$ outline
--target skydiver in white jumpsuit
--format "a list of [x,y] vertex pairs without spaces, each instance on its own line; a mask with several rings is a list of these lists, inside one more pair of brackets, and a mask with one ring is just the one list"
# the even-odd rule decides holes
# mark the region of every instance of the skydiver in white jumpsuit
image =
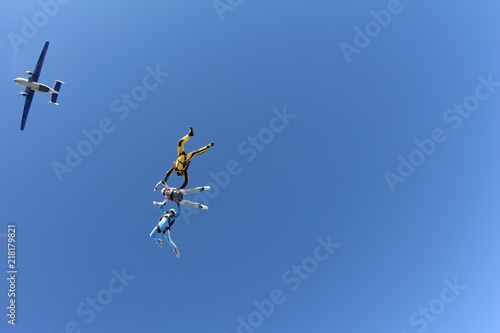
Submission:
[[167,202],[169,200],[173,201],[177,203],[201,209],[208,209],[208,207],[199,203],[195,203],[190,201],[183,198],[184,195],[190,194],[195,192],[199,192],[210,189],[210,186],[205,186],[201,187],[198,187],[190,189],[182,189],[172,188],[166,187],[161,190],[162,195],[164,195],[165,201],[158,203],[160,202],[153,201],[153,204],[163,207]]

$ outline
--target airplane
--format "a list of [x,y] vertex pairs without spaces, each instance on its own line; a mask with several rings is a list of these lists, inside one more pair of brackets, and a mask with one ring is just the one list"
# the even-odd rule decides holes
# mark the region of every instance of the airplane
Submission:
[[37,63],[33,72],[27,70],[28,79],[22,78],[18,78],[14,79],[15,83],[26,88],[25,91],[20,93],[19,96],[25,96],[25,101],[22,118],[20,130],[23,131],[26,123],[27,118],[34,95],[35,91],[46,92],[51,93],[51,98],[49,102],[53,104],[57,105],[57,99],[61,85],[64,82],[57,80],[53,88],[38,82],[39,77],[47,50],[49,45],[49,41],[46,41]]

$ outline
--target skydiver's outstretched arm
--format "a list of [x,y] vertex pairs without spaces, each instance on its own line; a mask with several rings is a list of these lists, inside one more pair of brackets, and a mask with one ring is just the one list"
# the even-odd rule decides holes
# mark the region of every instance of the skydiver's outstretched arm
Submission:
[[174,167],[172,167],[166,174],[164,178],[165,179],[159,182],[155,185],[154,191],[156,191],[159,186],[163,184],[164,185],[168,184],[167,183],[168,178],[172,173],[174,171]]
[[160,203],[160,202],[153,201],[154,206],[155,205],[159,205],[158,206],[162,207],[166,204],[168,200],[166,198],[164,201]]
[[159,181],[155,186],[154,189],[155,192],[159,186],[163,184],[163,181]]
[[166,174],[163,181],[165,185],[167,182],[168,178],[172,173],[174,171],[174,167],[172,167]]
[[181,211],[181,207],[179,203],[177,202],[178,209],[176,213],[175,214],[172,218],[176,219],[177,218],[180,216]]
[[189,178],[188,174],[187,169],[183,171],[184,183],[178,188],[181,189],[185,188],[185,187],[188,183],[189,182]]

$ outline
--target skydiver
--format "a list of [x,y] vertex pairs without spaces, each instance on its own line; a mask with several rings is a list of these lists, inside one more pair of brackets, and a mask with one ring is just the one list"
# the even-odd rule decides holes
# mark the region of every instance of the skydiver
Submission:
[[161,249],[162,244],[162,240],[158,238],[158,233],[162,233],[172,247],[175,254],[179,258],[180,254],[176,245],[172,240],[170,236],[170,230],[174,223],[176,218],[180,216],[181,208],[178,203],[178,210],[176,213],[175,209],[171,209],[167,212],[166,210],[160,219],[160,221],[150,234],[150,237],[154,239]]
[[184,183],[178,189],[183,189],[188,184],[189,180],[188,172],[187,172],[191,159],[195,156],[201,154],[205,152],[215,144],[212,142],[206,146],[199,149],[186,154],[184,150],[184,143],[190,139],[194,134],[191,126],[189,133],[180,140],[178,142],[178,153],[177,158],[172,168],[168,170],[163,180],[157,183],[154,189],[155,192],[162,183],[163,185],[167,184],[168,177],[175,171],[177,172],[177,175],[184,177]]
[[199,203],[195,203],[190,201],[183,198],[184,195],[189,194],[196,192],[200,192],[205,190],[209,190],[211,186],[204,186],[202,187],[198,187],[190,189],[182,189],[172,188],[166,187],[161,190],[162,195],[164,195],[165,200],[160,203],[153,200],[153,204],[163,207],[167,202],[168,200],[173,201],[179,204],[182,204],[196,208],[207,210],[208,207]]

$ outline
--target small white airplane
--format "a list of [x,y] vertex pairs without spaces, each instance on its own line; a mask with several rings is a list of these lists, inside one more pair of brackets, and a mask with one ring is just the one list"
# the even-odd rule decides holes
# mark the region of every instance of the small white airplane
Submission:
[[[52,88],[48,86],[41,83],[35,82],[31,82],[27,79],[23,78],[17,78],[13,80],[15,81],[14,82],[19,85],[30,89],[42,92],[46,92],[54,94],[58,94],[59,92],[60,91],[56,90],[57,87],[57,83],[65,83],[63,82],[55,79],[56,83],[54,87],[55,88]],[[20,92],[18,96],[28,96],[28,93],[24,92]],[[54,102],[51,97],[50,103],[57,105],[58,105],[55,100]],[[32,75],[33,73],[27,70],[26,74],[28,75]],[[54,99],[57,100],[57,97]]]
[[61,85],[64,82],[55,79],[56,82],[53,88],[38,82],[38,81],[43,64],[46,53],[49,45],[49,41],[46,41],[37,63],[33,72],[27,70],[26,73],[29,77],[28,79],[20,78],[13,79],[15,83],[26,88],[25,91],[20,93],[19,96],[26,96],[23,112],[22,120],[20,129],[24,130],[25,125],[30,108],[34,95],[35,91],[51,93],[51,98],[50,103],[57,105],[57,99]]

